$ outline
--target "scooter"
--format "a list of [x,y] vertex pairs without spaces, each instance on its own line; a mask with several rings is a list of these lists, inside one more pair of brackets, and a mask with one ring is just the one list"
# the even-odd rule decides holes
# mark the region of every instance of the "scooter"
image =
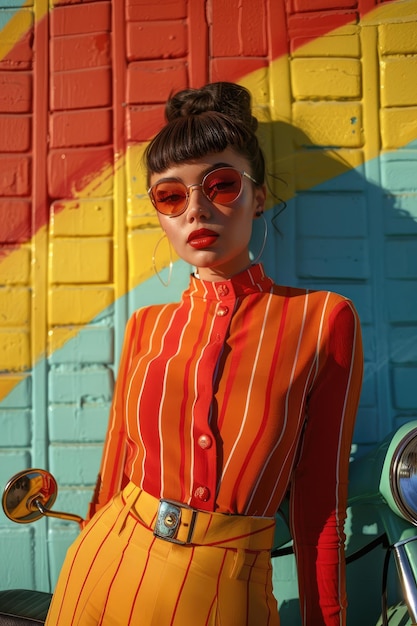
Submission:
[[[368,541],[355,553],[350,554],[348,546],[346,559],[348,563],[361,558],[376,546],[382,544],[386,552],[385,562],[381,576],[382,591],[381,616],[376,626],[417,626],[417,420],[404,425],[385,439],[367,455],[352,461],[350,468],[349,505],[354,512],[356,505],[371,507],[378,519],[381,532],[374,540]],[[57,497],[58,487],[54,477],[47,471],[39,469],[31,469],[18,473],[9,480],[4,490],[2,501],[3,509],[7,517],[15,522],[24,524],[33,522],[43,517],[55,517],[82,525],[83,520],[80,516],[63,512],[54,511],[52,507]],[[0,591],[0,626],[31,626],[44,623],[52,595],[44,592],[19,590]],[[288,523],[288,510],[284,504],[277,516],[277,527],[272,557],[276,558],[291,553],[292,549]],[[393,555],[401,591],[398,603],[388,606],[387,595],[388,566],[391,559]],[[354,626],[370,626],[357,622]]]
[[[357,504],[373,507],[379,519],[382,535],[373,543],[382,542],[386,549],[385,559],[382,576],[382,611],[381,620],[377,623],[381,625],[416,626],[417,622],[417,447],[417,421],[410,421],[388,436],[375,448],[365,456],[351,463],[349,478],[349,505],[354,509]],[[387,582],[388,568],[391,554],[395,563],[402,600],[399,605],[387,607]]]

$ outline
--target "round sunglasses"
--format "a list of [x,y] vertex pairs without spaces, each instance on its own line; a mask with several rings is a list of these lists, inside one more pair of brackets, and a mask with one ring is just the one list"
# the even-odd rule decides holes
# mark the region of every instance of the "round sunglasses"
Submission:
[[185,185],[181,180],[174,178],[163,179],[151,186],[148,190],[149,197],[157,211],[166,216],[173,217],[180,215],[185,211],[188,205],[191,193],[191,189],[201,187],[203,193],[206,198],[212,202],[222,205],[228,205],[236,201],[242,192],[244,176],[256,184],[258,184],[256,180],[245,171],[242,172],[232,167],[221,167],[210,171],[204,176],[201,183],[197,184]]

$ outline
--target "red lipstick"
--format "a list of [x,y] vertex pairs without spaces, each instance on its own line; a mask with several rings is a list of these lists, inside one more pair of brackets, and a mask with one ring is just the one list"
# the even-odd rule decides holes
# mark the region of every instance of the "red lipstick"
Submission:
[[193,248],[198,249],[202,249],[207,248],[214,244],[219,234],[209,229],[199,229],[190,233],[187,241]]

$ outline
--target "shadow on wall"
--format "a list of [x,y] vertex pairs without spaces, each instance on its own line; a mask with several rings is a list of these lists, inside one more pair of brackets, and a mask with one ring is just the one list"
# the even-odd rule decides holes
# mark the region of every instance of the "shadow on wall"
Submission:
[[[279,283],[336,291],[352,299],[361,318],[365,357],[364,383],[354,436],[354,456],[361,456],[389,432],[405,422],[417,418],[417,262],[417,145],[410,145],[395,152],[383,153],[372,161],[352,167],[334,151],[313,144],[303,132],[289,124],[278,122],[260,124],[261,143],[268,146],[273,143],[274,155],[267,154],[274,194],[287,202],[287,208],[281,212],[278,204],[269,213],[270,232],[263,259],[267,272]],[[370,626],[377,623],[381,613],[381,592],[384,549],[379,548],[347,566],[348,608],[348,626]],[[297,626],[301,625],[296,586],[291,587],[291,573],[286,574],[285,568],[295,571],[287,556],[281,565],[274,559],[274,588],[280,601],[281,626]],[[347,531],[349,553],[365,545],[384,531],[374,506],[352,508]],[[398,600],[398,583],[392,563],[389,581],[389,600],[392,605]],[[257,223],[252,245],[254,257],[262,242],[262,228]],[[361,152],[350,150],[349,159],[360,159]]]
[[[366,447],[380,441],[393,429],[417,416],[417,142],[396,151],[381,153],[379,157],[354,167],[342,160],[337,152],[313,144],[301,130],[283,122],[260,125],[260,138],[272,138],[277,153],[266,157],[273,175],[268,178],[274,185],[275,195],[287,201],[287,208],[281,211],[279,206],[267,212],[272,225],[263,259],[268,272],[277,282],[316,289],[330,289],[352,298],[361,319],[365,356],[365,370],[363,390],[354,441],[362,447],[358,453],[366,452]],[[261,225],[256,224],[253,253],[260,249]],[[362,154],[360,150],[349,150],[349,161],[359,161]]]

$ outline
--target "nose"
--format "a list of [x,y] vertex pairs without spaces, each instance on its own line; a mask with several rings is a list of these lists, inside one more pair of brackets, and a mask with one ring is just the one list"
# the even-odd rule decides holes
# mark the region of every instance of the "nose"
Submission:
[[[195,184],[188,187],[189,199],[188,198],[187,216],[190,222],[194,221],[196,219],[206,219],[210,217],[211,208],[210,206],[210,202],[207,198],[203,192],[201,184]],[[199,193],[192,193],[196,191]]]

